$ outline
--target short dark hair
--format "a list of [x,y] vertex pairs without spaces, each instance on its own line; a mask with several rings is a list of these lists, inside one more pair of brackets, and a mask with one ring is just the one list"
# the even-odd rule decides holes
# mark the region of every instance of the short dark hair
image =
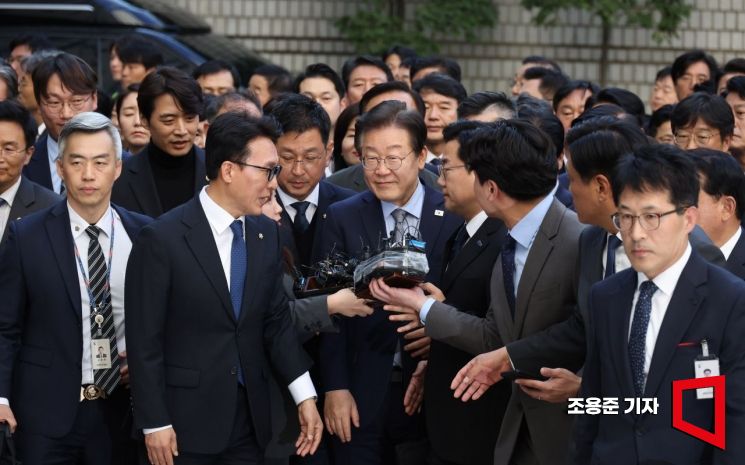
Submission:
[[266,137],[276,143],[279,134],[279,130],[273,118],[266,117],[258,118],[251,117],[242,112],[228,112],[217,117],[209,129],[206,140],[205,151],[205,159],[206,173],[209,180],[213,180],[218,177],[220,168],[225,161],[238,162],[246,161],[251,155],[247,145],[253,140],[260,137]]
[[674,132],[680,129],[695,125],[697,120],[701,119],[708,125],[719,130],[722,139],[732,136],[734,132],[734,117],[731,108],[723,97],[716,95],[700,92],[696,92],[685,98],[676,105],[671,116],[671,125]]
[[671,77],[672,73],[672,68],[671,66],[667,66],[665,67],[664,67],[658,71],[655,78],[655,82],[659,81],[667,77]]
[[517,112],[517,117],[522,118],[528,118],[536,114],[553,113],[551,105],[546,101],[525,93],[521,93],[515,100]]
[[29,111],[15,99],[7,99],[0,102],[0,121],[15,123],[19,125],[23,131],[25,142],[24,149],[33,146],[36,140],[37,134],[37,125],[33,117]]
[[154,68],[163,64],[163,57],[155,43],[139,35],[129,35],[116,42],[116,50],[122,64],[133,63],[141,64],[147,69]]
[[600,90],[599,86],[591,81],[583,80],[571,80],[559,88],[554,95],[552,102],[554,111],[558,111],[559,103],[576,90],[584,90],[589,91],[591,95],[596,95]]
[[123,104],[123,100],[128,96],[133,93],[138,93],[140,85],[138,84],[130,84],[127,88],[117,95],[115,103],[115,108],[117,116],[120,116],[121,110]]
[[172,67],[162,67],[147,75],[141,83],[138,94],[138,106],[141,114],[149,121],[154,109],[155,101],[160,95],[168,94],[172,96],[182,111],[188,115],[199,115],[202,110],[203,102],[203,95],[200,87],[194,79],[183,71]]
[[429,55],[431,56],[419,57],[413,60],[410,70],[410,74],[412,78],[420,71],[425,68],[434,67],[438,67],[440,74],[445,74],[460,82],[462,78],[461,68],[457,61],[437,55]]
[[632,122],[638,125],[637,119],[633,116],[627,113],[624,109],[619,106],[614,104],[606,103],[589,109],[585,111],[571,122],[571,128],[596,118],[606,117],[610,117],[621,120],[633,121]]
[[592,97],[591,96],[592,104],[589,98],[587,104],[590,104],[590,107],[603,103],[615,104],[624,109],[625,112],[635,117],[641,128],[645,114],[645,106],[642,100],[634,93],[625,89],[609,87],[603,89]]
[[54,48],[54,46],[45,34],[23,34],[10,39],[8,47],[10,51],[21,45],[27,45],[31,51],[33,53],[41,50]]
[[564,147],[565,131],[563,125],[556,115],[550,112],[540,112],[527,117],[521,117],[520,119],[529,122],[548,135],[551,140],[555,150],[555,156],[557,159],[562,156]]
[[461,147],[460,153],[469,170],[475,172],[478,179],[482,184],[488,180],[494,181],[508,196],[519,201],[529,201],[548,195],[555,186],[558,172],[556,162],[555,149],[548,135],[527,121],[515,119],[495,121],[475,130]]
[[349,89],[349,82],[351,74],[356,67],[368,65],[376,67],[385,73],[388,82],[395,80],[392,73],[386,64],[379,58],[369,55],[364,55],[362,56],[358,56],[351,58],[344,62],[341,72],[343,83],[344,81],[345,88]]
[[359,102],[348,106],[341,112],[334,127],[332,156],[334,165],[334,170],[338,171],[349,166],[342,155],[342,144],[349,126],[355,118],[359,116]]
[[516,114],[516,106],[514,102],[502,92],[481,91],[471,94],[460,102],[457,111],[459,119],[464,119],[481,114],[491,109],[495,109],[509,114],[509,118],[514,118]]
[[535,64],[540,66],[547,67],[553,70],[558,72],[562,72],[561,67],[555,61],[542,56],[533,55],[524,58],[521,63],[522,65],[531,64]]
[[674,105],[668,104],[661,107],[657,110],[653,112],[649,119],[648,124],[646,129],[646,133],[651,137],[656,137],[659,127],[666,122],[670,121],[672,113],[674,109]]
[[237,89],[240,85],[240,79],[238,71],[233,65],[221,60],[208,60],[196,67],[192,73],[192,76],[195,80],[203,76],[215,74],[225,71],[228,71],[231,75],[233,79],[233,87]]
[[244,101],[252,103],[259,111],[261,114],[262,110],[260,102],[254,93],[247,89],[243,89],[243,90],[231,92],[218,96],[209,102],[205,107],[205,119],[211,123],[217,116],[220,110],[229,103]]
[[366,112],[361,114],[356,122],[355,131],[355,147],[360,155],[362,156],[361,144],[363,136],[367,131],[389,127],[395,127],[408,131],[411,146],[415,153],[420,153],[423,149],[425,145],[427,131],[425,122],[422,115],[416,111],[408,110],[404,102],[397,101],[385,101]]
[[259,75],[263,77],[267,80],[268,89],[272,98],[279,94],[293,91],[292,90],[292,76],[288,70],[280,66],[271,64],[256,67],[251,75]]
[[12,67],[8,65],[4,65],[0,64],[0,80],[4,81],[8,93],[7,98],[15,98],[18,94],[18,77],[15,71]]
[[740,73],[745,74],[745,58],[736,57],[730,60],[725,64],[721,70],[722,74],[733,73]]
[[398,55],[402,61],[408,58],[416,58],[417,54],[415,50],[411,48],[400,45],[394,45],[385,51],[381,57],[384,62],[389,56],[394,55]]
[[432,73],[417,81],[412,84],[413,89],[421,95],[422,91],[428,90],[441,95],[454,99],[459,103],[463,101],[467,96],[467,92],[464,86],[458,81],[447,75],[438,73]]
[[41,102],[41,97],[47,98],[47,87],[49,79],[56,74],[59,78],[63,86],[69,90],[74,94],[84,95],[96,92],[97,76],[93,70],[85,61],[78,57],[68,53],[63,52],[54,56],[47,58],[37,65],[32,74],[32,79],[34,87],[34,94],[37,102]]
[[620,158],[615,170],[615,174],[611,180],[614,202],[618,205],[621,194],[627,189],[637,192],[660,191],[667,191],[671,202],[677,209],[697,205],[700,183],[694,162],[683,150],[675,146],[667,144],[654,144],[637,147]]
[[489,124],[484,122],[466,120],[462,120],[448,124],[443,130],[443,137],[446,143],[457,139],[459,144],[458,157],[462,160],[464,160],[461,150],[462,147],[471,136],[474,130],[485,126]]
[[727,93],[736,93],[741,99],[745,99],[745,76],[733,76],[727,83]]
[[650,141],[638,126],[630,121],[607,116],[590,119],[573,127],[567,132],[566,142],[572,166],[582,179],[587,182],[597,175],[603,175],[611,181],[614,176],[615,166],[622,155],[639,147],[649,145]]
[[283,134],[294,132],[300,134],[314,129],[318,130],[324,145],[327,145],[331,125],[329,116],[322,106],[314,100],[306,96],[298,94],[286,94],[276,99],[269,115],[275,118],[278,123]]
[[555,71],[552,69],[541,67],[533,67],[527,69],[524,74],[524,80],[529,80],[540,79],[539,89],[541,93],[546,100],[552,101],[558,90],[564,86],[568,81],[567,76],[560,72]]
[[367,107],[370,101],[374,98],[385,93],[396,91],[407,93],[412,97],[417,109],[423,117],[425,113],[425,105],[420,95],[409,87],[405,82],[393,80],[373,87],[366,92],[361,98],[359,108],[361,113],[369,109]]
[[305,79],[312,78],[324,78],[331,82],[340,98],[344,97],[346,90],[345,85],[338,73],[325,63],[318,63],[309,65],[305,68],[304,72],[298,75],[294,82],[294,92],[300,93],[300,85]]
[[703,177],[701,187],[703,191],[716,199],[726,196],[732,196],[736,202],[736,208],[735,213],[738,220],[742,220],[745,213],[745,175],[736,160],[728,153],[706,148],[698,148],[687,152],[694,162],[699,173]]
[[710,70],[710,80],[716,79],[716,77],[718,70],[718,65],[716,61],[713,57],[702,50],[690,50],[678,56],[673,63],[671,69],[671,75],[674,82],[684,75],[687,69],[693,64],[699,62],[704,62]]

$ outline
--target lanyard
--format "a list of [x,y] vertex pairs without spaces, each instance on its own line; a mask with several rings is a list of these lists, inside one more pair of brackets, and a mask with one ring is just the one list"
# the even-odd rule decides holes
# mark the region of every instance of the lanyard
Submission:
[[[94,312],[91,313],[91,317],[97,322],[100,320],[97,317],[99,313],[99,305],[95,305],[94,298],[90,285],[90,281],[89,277],[85,271],[77,246],[74,240],[74,248],[76,257],[80,272],[83,277],[86,288],[89,298],[89,303]],[[107,278],[105,284],[106,287],[110,287],[111,266],[112,264],[114,244],[114,233],[115,229],[114,224],[114,213],[112,208],[111,213],[111,229],[110,238],[109,261],[107,269]],[[100,330],[100,323],[99,325],[99,332]]]

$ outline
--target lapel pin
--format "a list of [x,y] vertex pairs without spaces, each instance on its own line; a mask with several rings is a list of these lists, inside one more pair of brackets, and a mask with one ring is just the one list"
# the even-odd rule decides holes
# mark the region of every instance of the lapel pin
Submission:
[[258,237],[260,240],[264,238],[263,234],[261,232],[260,234],[259,232]]
[[322,216],[323,219],[326,219],[327,215],[325,212]]
[[436,209],[434,212],[435,216],[443,217],[444,215],[444,211],[442,210]]

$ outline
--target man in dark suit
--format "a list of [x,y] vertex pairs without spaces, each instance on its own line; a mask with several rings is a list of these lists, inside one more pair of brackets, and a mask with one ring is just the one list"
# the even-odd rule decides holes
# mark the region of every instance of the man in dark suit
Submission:
[[[509,231],[491,276],[491,306],[483,319],[424,296],[420,289],[393,289],[377,281],[371,287],[375,297],[396,307],[390,310],[412,312],[419,316],[429,336],[473,354],[491,351],[567,318],[576,306],[576,283],[577,237],[583,229],[575,215],[550,194],[556,185],[555,153],[553,144],[545,133],[529,123],[521,120],[507,120],[477,129],[463,142],[461,153],[467,165],[476,175],[475,189],[477,199],[488,215],[502,219]],[[566,404],[558,405],[537,402],[513,386],[494,452],[494,463],[537,464],[558,464],[566,462],[569,440],[570,418],[566,414]]]
[[[403,102],[385,101],[361,116],[357,123],[356,146],[362,157],[366,180],[371,190],[332,205],[329,209],[326,224],[322,233],[322,254],[335,250],[352,255],[375,253],[391,233],[394,241],[401,242],[408,236],[419,237],[425,242],[429,267],[428,280],[438,284],[443,266],[443,254],[446,241],[462,221],[445,211],[442,195],[422,185],[417,175],[424,165],[426,130],[424,121],[419,113],[407,110]],[[406,343],[397,332],[398,325],[388,320],[387,314],[378,308],[372,315],[362,319],[352,319],[340,321],[340,333],[321,335],[321,372],[326,393],[325,414],[327,429],[336,436],[333,449],[337,464],[398,464],[397,453],[402,460],[402,449],[423,436],[420,414],[408,416],[404,413],[404,389],[414,369],[415,361],[405,350]]]
[[89,464],[132,463],[129,421],[130,404],[124,317],[124,274],[133,240],[149,219],[109,204],[111,188],[121,169],[121,143],[118,132],[109,119],[97,113],[83,112],[71,119],[60,133],[60,156],[57,162],[60,177],[67,187],[67,199],[12,223],[0,261],[0,354],[0,421],[7,421],[17,434],[19,458],[26,464]]
[[111,199],[119,205],[155,218],[192,198],[206,183],[203,151],[194,145],[194,141],[203,100],[200,85],[184,72],[173,68],[163,67],[147,75],[141,84],[138,93],[138,107],[143,117],[142,122],[150,130],[151,141],[138,155],[125,160],[121,176],[116,182]]
[[36,137],[36,125],[30,113],[19,103],[15,100],[0,101],[0,245],[4,242],[8,233],[8,225],[10,221],[17,220],[31,213],[47,207],[59,201],[60,197],[48,190],[30,181],[22,176],[22,168],[29,163],[34,151],[33,143]]
[[34,71],[32,76],[35,95],[46,131],[36,142],[33,156],[24,169],[24,175],[32,181],[57,193],[63,193],[65,188],[55,166],[59,151],[57,140],[64,124],[78,113],[93,111],[97,108],[97,75],[83,59],[68,53],[60,53],[41,62]]
[[[659,145],[642,147],[624,156],[616,167],[612,188],[618,211],[612,219],[619,230],[632,267],[594,286],[590,293],[589,303],[592,334],[582,385],[582,397],[655,398],[659,406],[655,414],[582,415],[577,418],[576,464],[680,463],[736,464],[745,461],[745,443],[733,439],[745,435],[745,420],[742,416],[745,382],[745,284],[730,273],[703,260],[690,246],[687,236],[696,224],[699,182],[694,163],[681,150],[672,146]],[[709,376],[702,370],[694,369],[695,362],[702,353],[715,358],[708,367],[726,377],[725,423],[728,440],[724,451],[674,428],[670,421],[673,405],[671,384],[676,380]],[[686,421],[710,431],[714,423],[714,398],[698,397],[696,390],[683,391],[682,414]]]
[[274,144],[278,131],[271,119],[256,120],[237,113],[218,116],[207,135],[206,165],[210,183],[194,199],[168,213],[144,231],[134,247],[127,271],[127,316],[135,427],[143,430],[149,459],[155,465],[178,463],[261,463],[263,451],[271,436],[271,418],[268,381],[270,363],[288,386],[297,406],[302,431],[297,443],[300,456],[315,452],[321,437],[322,425],[315,404],[315,391],[307,371],[309,364],[294,330],[282,284],[281,244],[277,224],[261,215],[261,205],[269,200],[276,185],[275,178],[280,169]]
[[741,225],[745,212],[745,176],[736,160],[729,153],[700,148],[687,152],[692,157],[696,165],[701,183],[698,206],[699,213],[698,224],[721,250],[726,260],[726,269],[745,280],[745,236]]

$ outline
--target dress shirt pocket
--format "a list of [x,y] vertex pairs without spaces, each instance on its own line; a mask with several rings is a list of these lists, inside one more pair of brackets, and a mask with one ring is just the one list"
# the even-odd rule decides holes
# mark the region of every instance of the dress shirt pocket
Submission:
[[190,388],[195,388],[199,386],[199,382],[200,372],[197,370],[189,369],[173,366],[165,365],[165,376],[166,384],[170,386]]
[[22,362],[40,366],[43,367],[48,367],[51,365],[53,352],[49,350],[30,346],[22,346],[19,353],[19,360]]

